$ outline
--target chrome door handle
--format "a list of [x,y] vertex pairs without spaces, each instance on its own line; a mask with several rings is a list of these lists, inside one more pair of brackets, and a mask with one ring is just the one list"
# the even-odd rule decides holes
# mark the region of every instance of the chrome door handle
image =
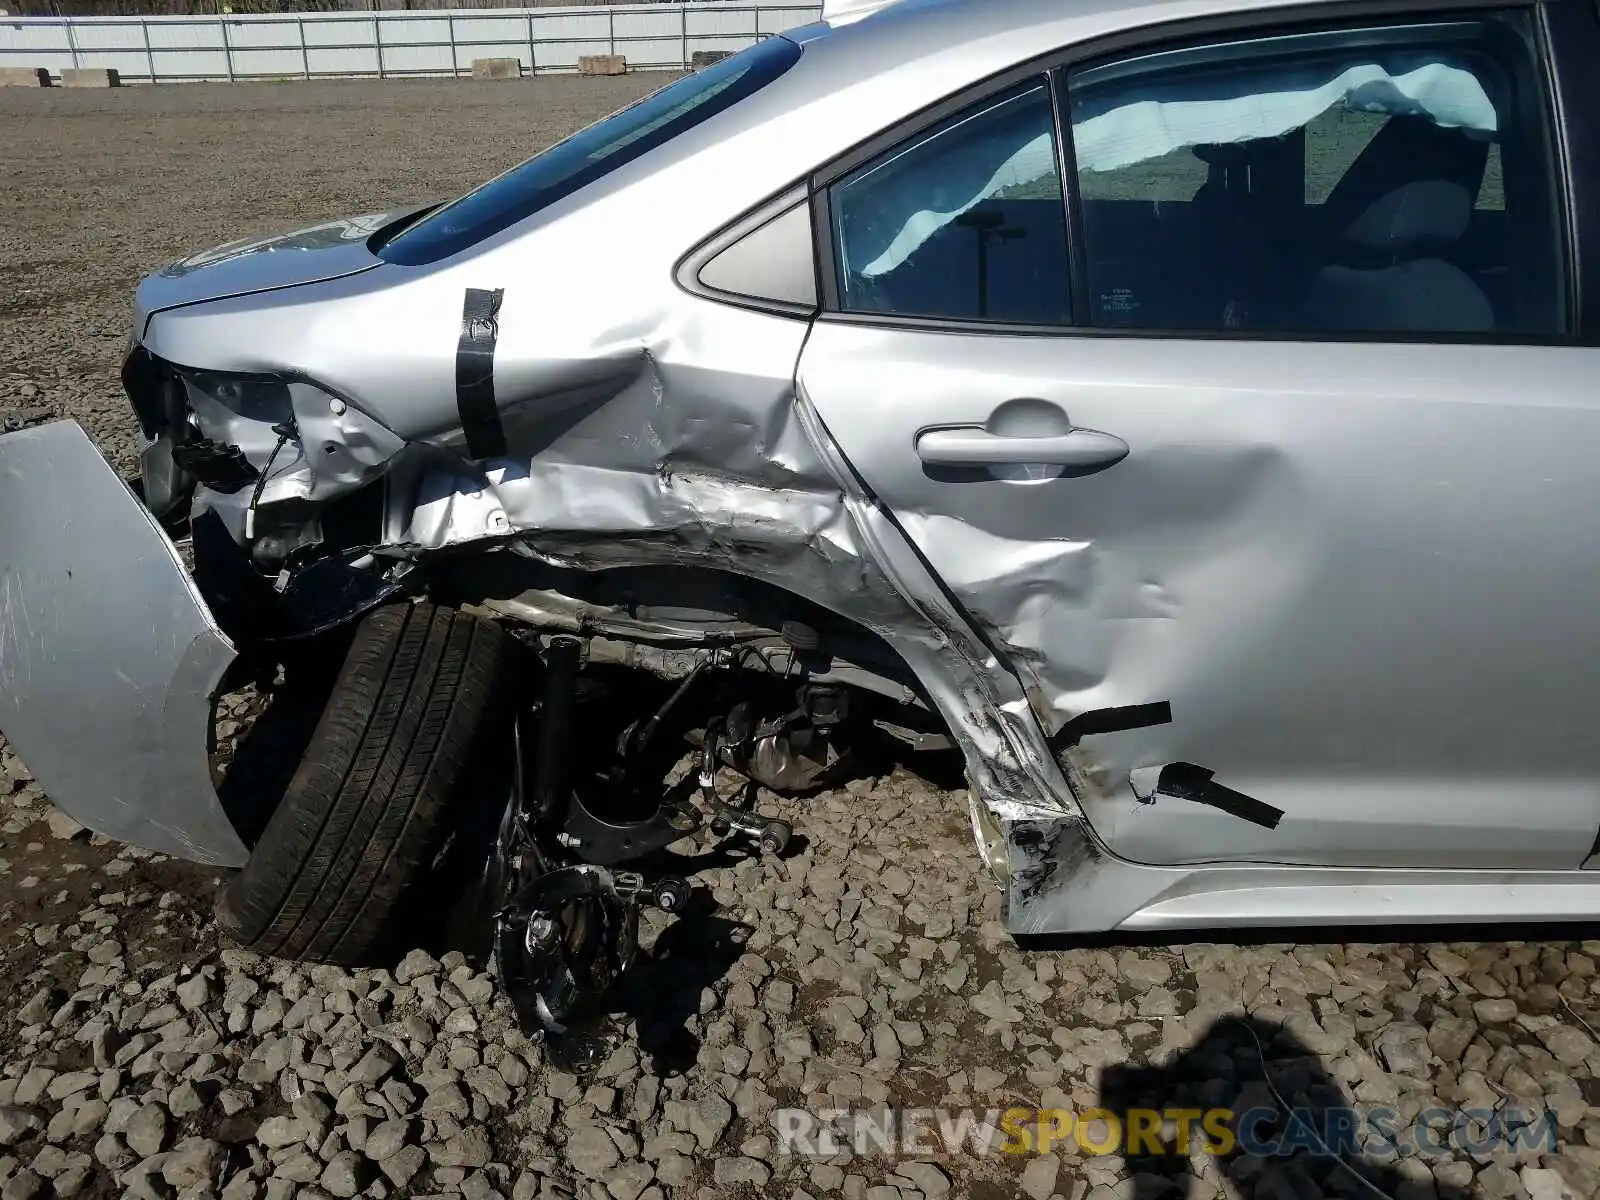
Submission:
[[1129,455],[1129,447],[1122,439],[1107,433],[1085,429],[1075,429],[1063,434],[1040,436],[1014,436],[992,433],[980,427],[927,430],[916,439],[916,450],[924,464],[943,466],[982,466],[1012,464],[1044,464],[1075,468],[1110,467]]

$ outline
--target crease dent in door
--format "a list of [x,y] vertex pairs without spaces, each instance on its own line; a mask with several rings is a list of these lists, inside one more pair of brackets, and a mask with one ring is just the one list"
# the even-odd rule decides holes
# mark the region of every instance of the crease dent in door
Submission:
[[[556,567],[589,570],[663,565],[708,568],[766,581],[850,619],[882,638],[902,657],[963,753],[970,783],[995,820],[1060,815],[1072,806],[1022,691],[943,597],[899,535],[862,491],[793,377],[807,325],[708,304],[689,321],[615,331],[578,360],[496,358],[493,392],[507,453],[475,460],[436,460],[424,467],[411,503],[393,515],[397,545],[420,556],[491,540],[503,541],[508,551]],[[517,344],[519,291],[508,289],[499,317],[498,345]],[[744,374],[729,369],[730,347],[739,347]]]
[[[1207,386],[1204,376],[1157,353],[1151,372],[1129,374],[1124,342],[999,336],[983,338],[822,322],[808,344],[799,382],[877,503],[883,505],[962,615],[1021,688],[1057,768],[1070,774],[1079,802],[1110,795],[1131,804],[1130,770],[1180,761],[1225,771],[1230,764],[1208,761],[1204,733],[1230,705],[1283,704],[1271,680],[1234,681],[1228,669],[1246,647],[1285,643],[1280,683],[1292,680],[1293,643],[1306,615],[1333,602],[1318,592],[1337,558],[1331,519],[1309,502],[1324,460],[1295,442],[1288,399],[1305,385]],[[1014,462],[1005,439],[1063,438],[1087,430],[1128,450],[1084,465]],[[1068,747],[1062,733],[1094,713],[1167,703],[1172,722],[1099,734]],[[930,460],[916,451],[932,429],[986,431],[999,462],[970,462],[986,444],[979,437],[953,466],[942,442]],[[1195,345],[1201,365],[1219,352]]]
[[[1136,498],[1121,512],[1099,506],[1092,479],[1047,481],[1048,499],[1039,482],[992,480],[974,486],[1014,489],[1017,505],[1050,504],[1056,536],[1020,539],[947,514],[918,510],[897,514],[907,533],[918,546],[936,547],[935,564],[973,622],[1009,658],[1046,732],[1063,754],[1078,742],[1062,735],[1098,712],[1164,704],[1218,682],[1214,673],[1228,644],[1270,631],[1273,616],[1305,603],[1319,536],[1291,462],[1279,448],[1253,439],[1241,447],[1233,430],[1232,445],[1146,444],[1110,470],[1122,474],[1118,495]],[[1150,721],[1145,736],[1098,741],[1091,756],[1079,749],[1071,764],[1103,789],[1123,786],[1131,770],[1152,764],[1167,744],[1157,721]],[[1072,536],[1090,523],[1106,536]],[[1085,515],[1094,508],[1092,520],[1074,520],[1075,499]],[[1252,580],[1252,590],[1240,590],[1239,579]]]
[[[1206,755],[1180,722],[1198,704],[1227,705],[1229,648],[1270,630],[1289,613],[1315,602],[1311,581],[1324,546],[1297,467],[1263,428],[1241,439],[1237,429],[1209,444],[1145,443],[1111,470],[1125,473],[1117,494],[1136,498],[1125,510],[1097,506],[1090,479],[1049,481],[1059,536],[1021,539],[925,507],[896,514],[914,544],[935,550],[932,560],[969,618],[1014,670],[1076,800],[1076,812],[1017,815],[1000,823],[1008,927],[1019,935],[1066,928],[1087,908],[1122,915],[1138,906],[1128,868],[1106,851],[1100,815],[1157,800],[1130,787],[1139,771],[1161,770],[1185,754]],[[995,479],[976,486],[1014,490],[1020,504],[1046,504],[1039,482]],[[1272,829],[1281,812],[1244,796],[1227,813],[1273,813],[1261,823]],[[1074,499],[1080,497],[1084,512],[1097,508],[1091,520],[1074,521]],[[1194,801],[1197,796],[1174,789],[1167,800]],[[1103,531],[1101,536],[1071,536],[1085,526]]]

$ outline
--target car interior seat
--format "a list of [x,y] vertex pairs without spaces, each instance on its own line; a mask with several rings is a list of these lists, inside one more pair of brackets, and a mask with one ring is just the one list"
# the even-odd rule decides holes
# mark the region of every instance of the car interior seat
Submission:
[[1272,329],[1289,325],[1294,297],[1289,288],[1291,248],[1301,237],[1304,131],[1297,129],[1281,136],[1231,144],[1194,147],[1194,154],[1208,165],[1208,177],[1191,201],[1192,217],[1198,231],[1196,266],[1202,285],[1214,289],[1205,324],[1231,328]]
[[1434,253],[1462,236],[1470,220],[1472,203],[1468,191],[1455,182],[1432,180],[1405,184],[1379,198],[1342,233],[1346,244],[1389,259],[1388,265],[1360,268],[1331,263],[1316,274],[1306,305],[1307,316],[1318,327],[1349,330],[1478,332],[1495,329],[1494,312],[1486,294],[1464,270]]
[[1488,145],[1458,130],[1441,128],[1425,117],[1392,117],[1373,138],[1335,187],[1324,206],[1324,228],[1332,244],[1310,283],[1304,313],[1313,327],[1348,330],[1481,332],[1496,329],[1495,313],[1487,295],[1466,271],[1449,260],[1450,248],[1467,232],[1487,159]]

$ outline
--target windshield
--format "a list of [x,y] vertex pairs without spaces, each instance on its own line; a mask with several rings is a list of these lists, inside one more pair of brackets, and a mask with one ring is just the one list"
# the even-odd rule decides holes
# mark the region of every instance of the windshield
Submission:
[[403,230],[376,251],[381,259],[398,264],[413,265],[435,262],[472,245],[573,192],[749,96],[788,70],[801,55],[800,46],[781,37],[771,37],[697,72],[685,76],[571,136]]

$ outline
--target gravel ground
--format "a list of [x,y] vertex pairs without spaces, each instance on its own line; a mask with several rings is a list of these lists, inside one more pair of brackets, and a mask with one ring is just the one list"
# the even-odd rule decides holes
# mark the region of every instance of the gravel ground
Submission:
[[[430,1195],[611,1198],[777,1195],[889,1200],[959,1196],[1153,1200],[1157,1195],[1372,1196],[1366,1185],[1321,1158],[1196,1157],[1192,1165],[1087,1154],[1069,1140],[1046,1156],[794,1157],[775,1146],[774,1109],[866,1105],[1251,1107],[1272,1102],[1271,1085],[1300,1105],[1390,1106],[1403,1130],[1428,1107],[1549,1110],[1561,1148],[1399,1159],[1367,1144],[1362,1178],[1397,1198],[1600,1196],[1599,941],[1121,945],[1019,950],[1002,931],[996,890],[979,875],[960,796],[935,773],[904,769],[777,810],[794,818],[805,842],[784,861],[718,858],[699,875],[715,901],[677,922],[649,921],[646,956],[596,1031],[601,1052],[575,1073],[572,1044],[530,1045],[489,978],[459,953],[413,953],[387,970],[352,971],[277,963],[220,946],[209,915],[217,874],[104,843],[51,808],[19,761],[0,743],[0,976],[11,1003],[0,1017],[0,1196],[320,1197]],[[135,275],[179,253],[249,232],[459,190],[660,80],[290,85],[0,93],[0,421],[75,415],[125,467],[133,431],[115,377]]]

